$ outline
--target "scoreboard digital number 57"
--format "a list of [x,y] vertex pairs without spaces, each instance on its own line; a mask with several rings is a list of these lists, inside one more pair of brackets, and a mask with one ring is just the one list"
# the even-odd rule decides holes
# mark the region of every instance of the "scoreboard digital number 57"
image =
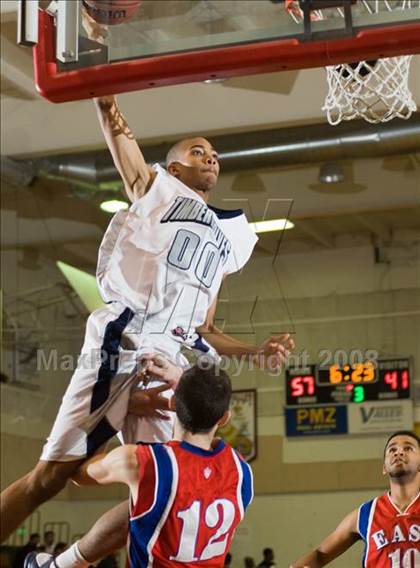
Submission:
[[372,361],[343,366],[333,365],[325,367],[314,365],[309,365],[305,367],[289,367],[286,371],[286,405],[291,406],[322,404],[337,404],[406,399],[410,398],[410,389],[412,378],[409,358]]

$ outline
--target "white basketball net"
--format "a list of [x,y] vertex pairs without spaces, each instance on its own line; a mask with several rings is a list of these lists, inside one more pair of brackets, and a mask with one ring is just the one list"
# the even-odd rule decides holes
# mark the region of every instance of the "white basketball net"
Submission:
[[[409,69],[412,55],[407,55],[380,59],[373,61],[361,61],[356,64],[345,63],[326,67],[328,87],[328,91],[323,108],[326,112],[329,123],[335,125],[344,120],[351,120],[357,118],[362,118],[372,123],[387,122],[396,117],[408,119],[417,108],[408,86]],[[359,17],[365,11],[370,14],[377,14],[381,12],[390,12],[420,7],[420,0],[359,0],[356,6],[360,12]],[[302,21],[303,13],[297,0],[285,0],[285,7],[291,18],[297,23]],[[325,19],[328,15],[328,11],[316,10],[311,13],[311,20],[316,21]],[[336,8],[334,13],[339,13],[340,17],[345,17],[341,8]]]
[[335,125],[344,120],[351,120],[357,118],[362,118],[372,123],[386,122],[396,117],[408,119],[417,107],[408,86],[409,69],[412,55],[379,59],[375,62],[362,61],[356,64],[341,64],[326,67],[328,87],[328,91],[323,108],[326,112],[329,123]]

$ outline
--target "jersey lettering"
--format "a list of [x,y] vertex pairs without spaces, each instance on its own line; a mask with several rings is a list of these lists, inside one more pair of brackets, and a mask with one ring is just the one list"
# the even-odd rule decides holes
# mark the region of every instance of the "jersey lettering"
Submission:
[[183,524],[178,551],[177,555],[169,559],[181,562],[189,562],[196,561],[195,550],[199,528],[200,510],[201,505],[199,501],[194,501],[190,507],[183,511],[179,511],[176,516],[182,520]]
[[[188,230],[180,229],[177,233],[168,254],[168,262],[173,266],[182,270],[189,270],[201,242],[201,238],[196,234]],[[221,261],[225,262],[230,249],[230,244],[226,250],[220,246],[218,248],[211,242],[207,242],[204,246],[195,268],[195,274],[197,278],[205,287],[210,288]]]
[[201,501],[194,501],[189,509],[177,513],[177,517],[181,519],[183,524],[178,551],[177,555],[169,559],[182,562],[204,561],[225,554],[229,533],[235,518],[235,506],[229,499],[217,499],[206,508],[204,515],[204,519],[206,526],[210,529],[220,525],[213,535],[209,539],[200,556],[197,556],[196,549],[196,543],[199,531],[202,512]]
[[203,560],[207,560],[217,556],[223,555],[226,551],[228,533],[234,521],[235,515],[235,508],[232,502],[227,499],[218,499],[211,504],[207,509],[205,515],[205,520],[206,524],[209,528],[213,528],[218,525],[221,520],[221,525],[211,538],[202,553],[200,559]]
[[394,529],[394,531],[393,536],[391,541],[392,543],[405,542],[406,540],[402,531],[402,530],[399,525],[396,525]]
[[405,552],[398,549],[388,555],[391,562],[390,568],[418,568],[420,565],[420,552],[416,549],[412,548],[405,551]]
[[385,546],[389,544],[389,542],[387,538],[386,538],[383,530],[380,530],[373,534],[372,533],[372,537],[375,543],[377,550],[379,550]]
[[415,524],[411,526],[409,532],[409,541],[412,542],[419,542],[420,540],[420,525],[416,524]]
[[172,265],[183,270],[188,270],[190,267],[200,242],[200,237],[194,233],[185,229],[181,229],[177,233],[168,254],[168,262]]
[[231,244],[218,225],[212,211],[208,209],[207,205],[194,199],[182,197],[177,197],[170,208],[161,219],[161,223],[176,222],[192,222],[210,227],[212,232],[212,236],[218,247],[221,253],[224,263],[231,249]]

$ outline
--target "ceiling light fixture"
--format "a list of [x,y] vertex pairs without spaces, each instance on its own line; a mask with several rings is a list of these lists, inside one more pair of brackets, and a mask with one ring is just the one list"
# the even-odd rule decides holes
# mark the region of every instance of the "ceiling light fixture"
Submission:
[[128,203],[124,201],[120,200],[108,200],[106,201],[105,201],[100,204],[100,208],[104,211],[108,213],[115,213],[121,210],[125,210],[128,209]]
[[324,183],[339,183],[345,181],[345,175],[341,164],[333,162],[327,162],[320,167],[319,178],[319,182]]
[[227,80],[225,79],[227,78],[218,78],[214,77],[214,78],[205,79],[203,82],[203,83],[208,84],[216,84],[221,83]]
[[260,221],[253,223],[249,223],[249,225],[256,234],[286,230],[294,228],[295,224],[287,219],[283,218],[281,219],[277,219]]
[[329,162],[321,166],[319,171],[318,182],[308,185],[310,189],[319,193],[334,195],[357,193],[365,190],[367,186],[354,182],[353,162],[347,161],[343,163],[337,163]]

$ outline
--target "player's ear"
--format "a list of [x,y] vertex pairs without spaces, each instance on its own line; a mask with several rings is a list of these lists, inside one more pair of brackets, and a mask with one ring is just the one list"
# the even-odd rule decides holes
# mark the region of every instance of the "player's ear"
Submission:
[[226,411],[222,417],[218,422],[218,426],[221,427],[225,426],[229,421],[231,417],[231,411],[229,410],[227,411]]
[[179,178],[181,174],[180,166],[178,162],[171,162],[168,167],[167,170],[171,175],[177,178]]
[[388,474],[387,473],[385,466],[385,463],[383,463],[382,473],[384,476]]

